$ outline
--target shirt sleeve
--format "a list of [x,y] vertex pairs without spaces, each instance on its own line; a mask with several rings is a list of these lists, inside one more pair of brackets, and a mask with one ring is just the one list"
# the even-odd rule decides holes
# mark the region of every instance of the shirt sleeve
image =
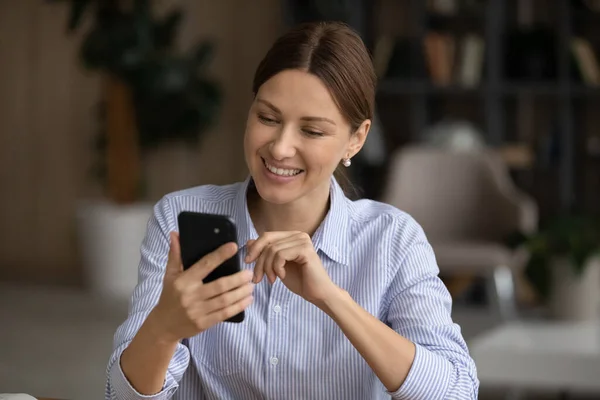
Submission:
[[113,352],[110,357],[107,368],[107,381],[105,389],[105,400],[135,400],[139,399],[168,400],[178,388],[178,384],[189,364],[190,357],[188,348],[179,343],[166,373],[164,384],[160,392],[152,395],[142,395],[134,389],[125,376],[121,368],[120,361],[121,355],[138,331],[150,312],[157,303],[162,289],[162,283],[165,271],[169,248],[169,232],[175,228],[175,222],[166,197],[159,202],[155,205],[153,214],[148,222],[146,234],[141,245],[141,258],[139,266],[138,281],[131,300],[128,316],[124,323],[118,327],[114,336]]
[[438,275],[439,271],[433,250],[427,240],[422,228],[412,218],[407,224],[395,232],[402,232],[394,243],[390,253],[390,272],[393,276],[387,299],[388,305],[387,321],[390,327],[416,345],[416,352],[414,360],[407,376],[401,387],[396,392],[389,392],[393,399],[408,400],[476,399],[479,387],[475,364],[470,355],[459,326],[453,322],[451,316],[452,300],[450,294]]

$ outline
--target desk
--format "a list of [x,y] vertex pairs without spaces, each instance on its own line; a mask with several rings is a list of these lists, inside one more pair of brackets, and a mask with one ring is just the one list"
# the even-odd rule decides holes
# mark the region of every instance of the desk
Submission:
[[530,389],[553,390],[561,392],[586,391],[600,393],[600,380],[597,375],[600,370],[600,323],[512,322],[484,334],[471,340],[469,345],[472,356],[476,363],[481,385],[498,386],[520,389]]
[[34,397],[30,395],[22,393],[14,393],[12,394],[0,394],[0,400],[29,400],[33,399],[38,400],[61,400],[59,399],[43,397]]

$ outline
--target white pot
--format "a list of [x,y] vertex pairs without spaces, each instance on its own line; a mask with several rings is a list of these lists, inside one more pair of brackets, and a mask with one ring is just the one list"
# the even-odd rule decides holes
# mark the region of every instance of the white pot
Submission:
[[145,203],[138,203],[131,205],[119,205],[106,201],[84,201],[79,203],[77,210],[77,227],[86,287],[95,295],[109,301],[128,301],[138,281],[138,268],[140,260],[140,246],[146,232],[147,224],[153,210],[153,205]]
[[600,291],[600,260],[596,258],[589,261],[581,275],[576,275],[574,269],[569,260],[563,259],[555,259],[552,263],[552,283],[550,301],[550,310],[553,317],[562,320],[587,321],[595,321],[599,319]]

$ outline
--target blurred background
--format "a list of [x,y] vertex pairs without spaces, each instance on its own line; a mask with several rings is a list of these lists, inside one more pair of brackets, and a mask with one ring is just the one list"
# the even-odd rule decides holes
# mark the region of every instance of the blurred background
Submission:
[[247,177],[242,142],[254,69],[274,40],[293,24],[311,20],[343,20],[359,31],[371,52],[379,80],[376,117],[367,143],[349,170],[359,196],[387,202],[412,214],[424,228],[436,253],[442,277],[454,298],[454,313],[479,367],[482,399],[518,398],[535,399],[600,399],[600,263],[595,255],[600,248],[600,112],[600,2],[591,0],[195,0],[0,0],[0,182],[4,195],[0,197],[0,390],[66,399],[102,399],[106,368],[115,329],[126,316],[129,296],[137,278],[140,245],[153,204],[168,192],[202,184],[227,184]]

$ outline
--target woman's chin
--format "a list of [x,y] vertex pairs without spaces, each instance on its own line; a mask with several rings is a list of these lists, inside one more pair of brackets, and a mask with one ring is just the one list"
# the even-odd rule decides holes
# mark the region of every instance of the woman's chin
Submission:
[[299,196],[296,196],[293,190],[274,187],[271,185],[260,182],[255,181],[256,189],[261,199],[271,204],[284,205],[292,202]]

